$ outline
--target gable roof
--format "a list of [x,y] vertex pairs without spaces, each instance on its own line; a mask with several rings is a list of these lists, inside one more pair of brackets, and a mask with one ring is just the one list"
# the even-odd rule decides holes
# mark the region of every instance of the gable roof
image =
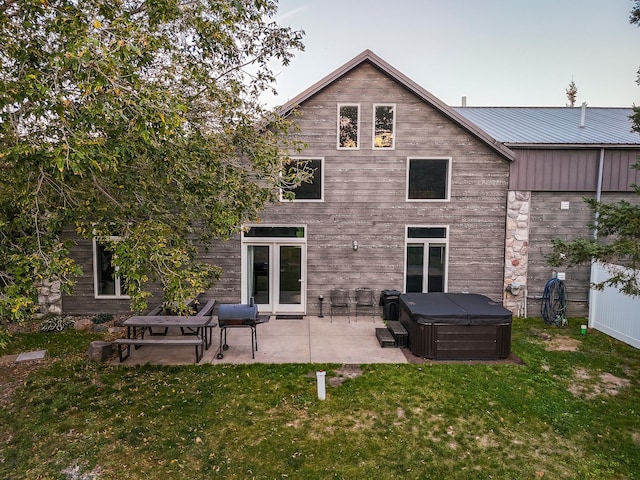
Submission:
[[295,107],[301,104],[352,70],[361,65],[367,63],[371,65],[411,92],[455,123],[486,144],[492,149],[505,158],[512,161],[515,157],[514,152],[462,115],[444,103],[369,50],[366,50],[298,95],[278,109],[279,114],[285,116],[291,112]]
[[593,147],[597,146],[640,147],[640,133],[632,131],[631,108],[613,108],[585,107],[584,116],[584,126],[581,127],[583,108],[578,107],[455,107],[454,110],[461,114],[498,140],[509,145],[565,145]]

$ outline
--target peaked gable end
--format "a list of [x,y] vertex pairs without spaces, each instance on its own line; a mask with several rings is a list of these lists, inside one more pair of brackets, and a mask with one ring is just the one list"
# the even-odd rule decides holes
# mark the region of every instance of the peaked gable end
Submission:
[[441,113],[447,118],[464,129],[487,145],[503,157],[511,161],[515,158],[515,154],[507,147],[423,88],[369,50],[366,50],[307,89],[279,108],[278,113],[283,116],[290,114],[297,107],[351,71],[364,64],[369,64],[393,80]]

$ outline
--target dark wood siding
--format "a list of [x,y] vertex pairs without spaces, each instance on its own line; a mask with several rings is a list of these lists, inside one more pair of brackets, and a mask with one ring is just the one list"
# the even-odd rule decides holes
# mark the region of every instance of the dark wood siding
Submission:
[[[512,162],[509,182],[511,190],[532,191],[554,191],[595,192],[597,187],[600,157],[600,149],[524,149],[513,147],[517,158]],[[630,191],[631,184],[640,182],[640,174],[629,167],[637,161],[640,150],[622,150],[605,148],[602,191]]]
[[640,150],[610,150],[605,151],[603,171],[603,182],[602,191],[617,192],[632,191],[631,184],[640,184],[640,171],[630,167],[637,162],[640,154]]
[[[590,238],[593,232],[586,226],[593,221],[593,212],[582,199],[590,193],[578,192],[533,192],[531,198],[529,242],[529,261],[527,285],[528,293],[527,312],[528,316],[541,317],[541,300],[546,282],[553,277],[553,271],[564,272],[566,276],[565,283],[568,292],[569,304],[567,314],[571,316],[588,316],[589,276],[589,266],[584,266],[553,268],[547,262],[547,258],[552,252],[552,239],[572,240],[581,237]],[[561,202],[569,202],[569,209],[561,210]]]
[[[267,208],[261,219],[264,224],[307,224],[307,311],[317,312],[318,294],[327,297],[330,289],[336,287],[350,288],[369,287],[379,291],[383,289],[403,289],[405,225],[450,225],[448,290],[454,292],[466,291],[485,294],[500,301],[502,297],[506,198],[508,179],[508,161],[370,65],[363,65],[353,70],[305,102],[300,109],[300,137],[309,146],[301,155],[324,158],[325,201],[321,203],[289,202]],[[406,202],[406,170],[408,157],[452,157],[451,201],[440,203]],[[360,103],[360,149],[356,151],[336,150],[337,103]],[[372,150],[373,129],[373,107],[375,103],[396,104],[396,150]],[[360,245],[356,252],[352,247],[353,239]],[[232,284],[239,283],[236,276]],[[217,288],[227,288],[221,283]]]
[[[593,238],[593,230],[587,226],[594,223],[594,213],[585,202],[583,198],[594,198],[593,192],[533,192],[531,199],[531,210],[529,240],[529,266],[527,283],[528,293],[527,311],[529,316],[540,317],[541,299],[546,282],[552,277],[554,271],[565,272],[566,277],[565,282],[569,299],[567,315],[573,317],[587,317],[590,286],[590,265],[583,265],[568,267],[551,267],[546,260],[552,251],[552,239],[557,238],[568,241],[580,238]],[[614,203],[623,199],[637,204],[639,200],[636,194],[604,193],[601,199],[603,202]],[[561,202],[569,202],[569,210],[561,210]]]

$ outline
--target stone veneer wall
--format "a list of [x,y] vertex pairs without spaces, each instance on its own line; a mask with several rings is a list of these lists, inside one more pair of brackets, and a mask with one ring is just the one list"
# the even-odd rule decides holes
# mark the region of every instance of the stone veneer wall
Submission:
[[60,280],[43,280],[42,284],[39,287],[38,301],[39,307],[39,311],[37,315],[41,317],[45,316],[49,314],[58,315],[62,314],[62,301],[61,284]]
[[505,308],[509,309],[515,315],[523,315],[525,306],[526,286],[528,270],[529,232],[531,192],[527,191],[509,191],[508,196],[505,248],[505,262],[504,283],[505,289],[503,303]]

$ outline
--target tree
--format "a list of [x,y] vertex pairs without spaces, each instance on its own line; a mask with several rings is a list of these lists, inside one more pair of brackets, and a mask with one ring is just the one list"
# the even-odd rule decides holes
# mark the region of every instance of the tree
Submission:
[[[548,260],[552,266],[586,264],[596,260],[606,263],[617,263],[626,266],[628,270],[614,270],[609,280],[592,286],[598,290],[608,286],[616,287],[623,293],[634,296],[640,296],[640,205],[631,203],[625,200],[614,203],[599,202],[592,198],[585,198],[585,202],[589,204],[594,212],[596,221],[591,226],[597,233],[597,238],[582,238],[571,241],[564,241],[560,239],[553,239],[553,251]],[[640,186],[632,185],[636,194],[640,194]],[[640,170],[640,161],[632,167]]]
[[569,102],[570,103],[566,106],[573,107],[574,107],[576,101],[578,90],[573,80],[572,79],[566,91],[567,98]]
[[278,199],[282,167],[290,150],[297,147],[285,137],[292,124],[267,110],[259,101],[259,94],[274,85],[273,65],[287,65],[296,50],[302,49],[302,32],[279,26],[270,20],[278,9],[276,0],[5,0],[0,8],[0,319],[16,321],[35,312],[38,281],[59,278],[67,290],[80,270],[69,257],[70,243],[62,233],[67,226],[84,238],[94,235],[109,246],[135,310],[145,308],[150,282],[162,283],[165,304],[171,304],[203,291],[221,274],[217,267],[197,262],[197,242],[229,237],[247,220],[257,220],[262,206]]

